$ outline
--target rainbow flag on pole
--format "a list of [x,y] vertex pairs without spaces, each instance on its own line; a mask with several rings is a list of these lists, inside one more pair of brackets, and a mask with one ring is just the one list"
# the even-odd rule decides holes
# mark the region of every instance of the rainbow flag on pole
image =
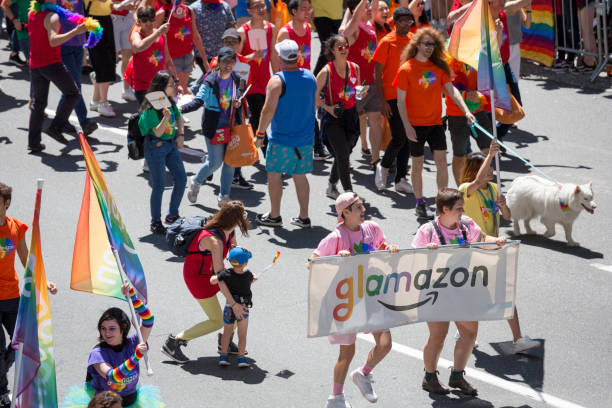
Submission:
[[70,287],[75,290],[83,291],[117,298],[125,300],[121,292],[121,280],[119,271],[111,248],[115,248],[119,255],[120,261],[130,281],[146,304],[147,290],[144,272],[138,256],[119,213],[117,205],[110,192],[94,155],[84,136],[80,133],[79,138],[86,163],[87,170],[85,184],[85,189],[78,223],[74,249]]
[[53,338],[49,300],[41,247],[39,222],[42,188],[42,181],[39,181],[37,192],[30,247],[24,278],[23,287],[20,299],[18,316],[12,343],[13,348],[20,348],[22,354],[17,356],[17,364],[15,369],[18,374],[14,389],[15,406],[23,408],[40,407],[58,408],[56,383],[55,364],[53,354]]
[[521,57],[539,62],[549,67],[553,65],[555,47],[554,14],[552,0],[532,0],[532,16],[531,25],[529,29],[522,27],[523,39],[520,46],[521,50]]
[[494,90],[495,100],[495,106],[511,112],[510,96],[507,88],[505,75],[494,23],[490,13],[487,0],[474,0],[469,8],[455,23],[449,40],[448,51],[451,56],[469,65],[478,71],[478,89],[483,91],[488,90]]

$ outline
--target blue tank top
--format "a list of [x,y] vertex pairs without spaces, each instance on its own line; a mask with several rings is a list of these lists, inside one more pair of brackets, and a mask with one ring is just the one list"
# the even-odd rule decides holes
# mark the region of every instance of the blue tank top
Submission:
[[299,147],[314,144],[315,108],[316,81],[310,70],[300,69],[296,71],[281,71],[276,74],[282,79],[285,85],[284,95],[280,97],[271,125],[271,132],[268,139],[276,144],[291,147]]

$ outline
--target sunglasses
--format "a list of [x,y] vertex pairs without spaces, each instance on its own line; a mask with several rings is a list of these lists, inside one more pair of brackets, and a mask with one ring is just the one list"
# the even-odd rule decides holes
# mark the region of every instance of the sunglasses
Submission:
[[347,45],[341,45],[336,47],[336,51],[337,51],[341,52],[349,49],[349,46]]
[[260,4],[258,5],[254,5],[251,7],[248,8],[257,11],[262,11],[266,9],[266,5],[264,4]]
[[152,22],[154,21],[154,17],[141,17],[143,18],[139,18],[139,20],[141,23],[145,23]]
[[435,48],[436,44],[435,42],[424,42],[426,43],[421,43],[424,47],[433,48]]

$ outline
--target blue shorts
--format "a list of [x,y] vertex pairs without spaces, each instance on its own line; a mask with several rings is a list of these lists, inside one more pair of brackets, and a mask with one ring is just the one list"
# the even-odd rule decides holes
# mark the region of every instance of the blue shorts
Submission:
[[[232,324],[236,321],[238,321],[243,320],[236,317],[231,306],[227,305],[226,305],[223,312],[223,320],[225,324]],[[245,311],[243,317],[244,319],[248,319],[249,315],[249,309],[245,307]]]
[[313,146],[309,145],[297,147],[292,147],[276,144],[270,141],[268,144],[266,153],[266,171],[271,172],[292,175],[306,174],[311,172],[313,167]]

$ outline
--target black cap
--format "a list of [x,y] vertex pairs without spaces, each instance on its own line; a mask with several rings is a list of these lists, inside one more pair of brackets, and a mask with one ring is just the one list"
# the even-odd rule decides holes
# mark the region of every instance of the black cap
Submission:
[[414,20],[414,17],[411,11],[406,7],[399,7],[394,10],[393,15],[393,19],[394,21],[398,21],[401,17],[405,17],[408,16]]
[[235,51],[231,48],[227,47],[221,47],[218,53],[218,60],[220,61],[226,58],[230,57],[234,59],[236,59],[236,55]]

